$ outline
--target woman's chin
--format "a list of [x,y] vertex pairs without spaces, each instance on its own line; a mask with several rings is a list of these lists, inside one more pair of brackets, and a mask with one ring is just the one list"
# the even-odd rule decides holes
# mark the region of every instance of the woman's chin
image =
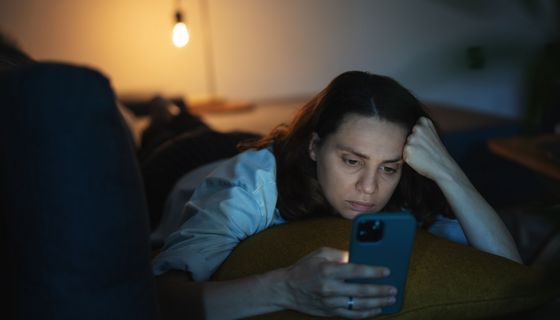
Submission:
[[352,220],[357,216],[365,212],[351,211],[341,211],[340,215],[344,218],[347,219]]
[[361,214],[368,213],[375,213],[379,211],[377,210],[360,211],[350,210],[346,210],[344,211],[339,211],[341,216],[346,219],[352,220],[357,216]]

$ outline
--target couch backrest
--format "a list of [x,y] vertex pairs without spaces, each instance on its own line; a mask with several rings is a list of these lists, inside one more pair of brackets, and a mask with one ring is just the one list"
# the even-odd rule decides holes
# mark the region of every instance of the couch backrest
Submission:
[[157,307],[154,283],[149,261],[148,214],[141,180],[131,138],[115,105],[115,97],[108,80],[99,72],[83,67],[51,63],[39,63],[0,74],[0,206],[2,217],[3,276],[9,281],[4,290],[9,296],[9,307],[17,319],[157,319]]

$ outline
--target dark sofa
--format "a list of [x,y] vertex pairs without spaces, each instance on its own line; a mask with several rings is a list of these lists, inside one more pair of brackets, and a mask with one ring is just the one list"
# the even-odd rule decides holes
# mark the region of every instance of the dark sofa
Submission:
[[[191,285],[186,279],[177,282],[180,277],[163,277],[157,281],[151,275],[148,212],[136,156],[130,134],[115,104],[115,97],[107,78],[93,69],[54,63],[39,63],[0,73],[0,96],[2,115],[0,119],[0,164],[3,262],[1,270],[7,281],[4,313],[15,319],[150,319],[178,317],[187,318],[200,318],[200,287]],[[494,279],[492,286],[500,296],[477,296],[479,303],[475,317],[512,315],[505,309],[515,301],[515,313],[524,312],[546,303],[557,293],[539,282],[540,275],[529,268],[496,257],[430,237],[420,232],[415,255],[418,263],[412,267],[417,271],[409,281],[424,284],[408,292],[422,296],[429,291],[431,298],[409,306],[403,318],[422,318],[449,309],[440,299],[453,297],[436,287],[430,287],[434,282],[429,277],[433,261],[445,261],[461,267],[463,261],[480,261],[483,268],[471,271],[481,284],[487,284]],[[338,231],[338,238],[317,230],[308,236],[305,225],[314,222],[294,223],[272,229],[242,243],[220,270],[215,279],[224,280],[285,265],[316,246],[327,245],[344,247],[347,242],[348,220],[317,221],[326,228]],[[453,275],[460,271],[462,283],[469,283],[469,268],[448,270],[438,262],[443,283],[454,289]],[[248,260],[257,250],[261,250],[272,243],[286,254]],[[425,302],[440,307],[435,313],[416,313],[412,307],[427,311]],[[473,292],[458,291],[462,298],[453,301],[459,306],[465,306],[463,298],[471,299]],[[307,242],[306,246],[295,240],[280,244],[278,240],[287,234]],[[498,278],[484,275],[484,267],[500,269],[491,273]],[[278,314],[282,318],[300,316],[293,313]],[[507,290],[512,283],[523,292]],[[469,318],[461,309],[454,308],[454,312]],[[445,248],[441,250],[422,251],[422,248]]]
[[129,134],[115,106],[115,97],[108,80],[98,72],[85,68],[58,64],[41,63],[1,73],[0,90],[2,114],[0,118],[0,158],[2,229],[4,260],[2,272],[8,282],[6,287],[9,299],[6,306],[15,319],[156,319],[158,314],[155,286],[149,263],[150,256],[148,216],[141,179]]

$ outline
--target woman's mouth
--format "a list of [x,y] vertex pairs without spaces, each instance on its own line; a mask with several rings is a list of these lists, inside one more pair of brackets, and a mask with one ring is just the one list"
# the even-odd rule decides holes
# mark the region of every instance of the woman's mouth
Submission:
[[352,211],[361,212],[371,211],[374,209],[375,205],[376,204],[363,202],[351,201],[347,201]]

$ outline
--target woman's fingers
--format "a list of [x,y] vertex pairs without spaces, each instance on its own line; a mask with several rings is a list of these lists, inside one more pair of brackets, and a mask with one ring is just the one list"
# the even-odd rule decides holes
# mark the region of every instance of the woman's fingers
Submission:
[[[366,316],[370,317],[380,312],[379,308],[393,303],[397,292],[393,286],[350,282],[349,279],[377,279],[389,276],[390,270],[381,266],[372,266],[347,263],[347,252],[330,248],[321,248],[304,257],[295,264],[285,269],[285,281],[288,297],[288,308],[315,315],[341,316],[351,318],[362,318]],[[352,297],[350,305],[348,297]]]
[[368,298],[391,297],[397,295],[397,290],[395,287],[388,285],[381,285],[358,283],[350,283],[346,282],[344,283],[338,282],[338,286],[337,290],[332,290],[327,293],[333,296],[351,296],[361,298]]
[[390,271],[388,268],[380,266],[373,266],[363,265],[348,263],[343,263],[327,261],[324,261],[319,268],[320,275],[324,277],[335,279],[344,279],[367,278],[381,278],[386,277],[390,275]]
[[397,294],[397,290],[394,286],[388,285],[383,285],[364,283],[355,283],[337,279],[335,280],[329,279],[324,281],[317,290],[317,295],[323,297],[351,296],[360,297],[382,297],[393,296]]
[[353,283],[344,281],[351,279],[377,279],[386,277],[390,275],[390,270],[382,266],[374,266],[341,262],[348,254],[349,252],[326,247],[322,247],[304,258],[305,260],[318,258],[323,260],[317,263],[316,275],[324,279],[333,280],[338,287],[338,282],[342,281],[346,284],[340,287],[351,291],[343,292],[343,294],[356,294],[355,290],[359,288],[363,290],[369,290],[367,294],[374,295],[378,295],[377,290],[395,288],[391,286],[383,286]]
[[422,116],[417,122],[413,129],[411,134],[407,137],[407,141],[403,151],[403,158],[407,164],[413,168],[416,172],[429,178],[435,180],[441,177],[445,176],[444,171],[453,167],[453,161],[444,146],[439,137],[432,121]]
[[409,143],[415,143],[430,142],[435,140],[439,140],[435,127],[432,121],[425,117],[421,117],[413,128],[412,133],[408,136],[407,141]]
[[356,311],[372,310],[384,307],[389,306],[395,303],[395,297],[371,298],[365,298],[350,296],[338,296],[325,299],[324,302],[326,307],[338,309],[344,309]]
[[324,259],[319,270],[323,276],[332,277],[342,279],[348,279],[349,277],[356,278],[378,278],[387,276],[391,273],[389,269],[381,266],[373,266],[353,264],[347,263],[348,259],[348,251],[340,250],[327,247],[321,247],[303,258],[308,259],[315,258]]
[[382,308],[391,305],[395,302],[395,298],[367,298],[345,297],[338,297],[332,299],[333,308],[330,314],[331,315],[339,316],[352,319],[356,319],[369,318],[378,315],[382,312]]

